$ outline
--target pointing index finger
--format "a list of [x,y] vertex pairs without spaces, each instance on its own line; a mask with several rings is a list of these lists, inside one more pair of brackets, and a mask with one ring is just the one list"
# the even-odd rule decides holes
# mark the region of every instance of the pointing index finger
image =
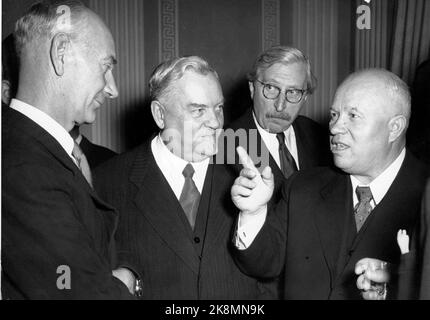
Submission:
[[244,168],[253,170],[254,172],[258,173],[258,171],[254,164],[252,160],[244,149],[243,147],[239,146],[236,149],[237,153],[238,153],[240,161],[242,164]]

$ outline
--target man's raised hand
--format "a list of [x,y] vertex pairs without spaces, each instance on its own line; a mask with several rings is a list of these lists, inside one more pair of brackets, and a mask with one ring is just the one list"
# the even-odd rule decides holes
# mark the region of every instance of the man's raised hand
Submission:
[[232,199],[237,208],[244,214],[257,214],[261,209],[265,208],[273,193],[274,185],[274,178],[270,167],[266,167],[260,175],[252,160],[243,148],[239,145],[236,149],[244,168],[241,170],[240,175],[235,181],[232,187],[231,192]]

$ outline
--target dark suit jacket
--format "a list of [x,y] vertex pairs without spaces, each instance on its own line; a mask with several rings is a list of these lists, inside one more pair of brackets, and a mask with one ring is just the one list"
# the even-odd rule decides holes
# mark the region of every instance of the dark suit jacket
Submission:
[[411,240],[410,245],[411,249],[409,253],[402,255],[401,264],[399,270],[399,290],[397,298],[400,299],[419,299],[430,300],[430,237],[429,233],[430,227],[430,180],[428,180],[425,192],[423,196],[420,219],[417,224],[412,234],[409,233]]
[[205,180],[196,222],[207,214],[207,219],[201,232],[194,233],[184,219],[185,215],[176,197],[155,161],[148,141],[134,150],[116,157],[96,169],[96,185],[102,197],[116,207],[121,212],[117,239],[120,261],[136,263],[143,280],[143,299],[256,299],[265,294],[257,281],[241,273],[235,264],[231,254],[231,234],[237,213],[231,201],[230,190],[234,180],[223,165],[209,165]]
[[423,204],[421,214],[421,226],[423,230],[421,234],[421,249],[422,255],[421,266],[420,289],[420,293],[419,298],[421,299],[430,300],[430,237],[429,233],[430,227],[430,179],[428,182],[423,200]]
[[397,245],[396,236],[399,229],[411,229],[418,218],[421,197],[425,181],[425,167],[408,152],[402,167],[387,193],[368,218],[357,234],[353,213],[352,188],[349,175],[329,168],[317,168],[307,171],[299,172],[293,175],[282,191],[282,198],[276,209],[269,212],[265,224],[250,247],[243,251],[236,250],[237,261],[247,273],[257,276],[276,276],[285,266],[285,299],[360,299],[359,291],[356,287],[355,264],[364,257],[378,258],[398,265],[400,257],[400,250]]
[[[292,124],[295,132],[299,163],[300,170],[303,170],[318,166],[330,165],[332,157],[329,147],[329,134],[318,124],[314,121],[304,116],[298,116]],[[269,155],[269,160],[268,164],[271,168],[274,175],[275,183],[274,193],[269,203],[272,204],[278,202],[281,196],[281,189],[285,179],[281,170],[268,150],[260,134],[257,129],[252,113],[252,108],[249,108],[243,115],[228,127],[234,130],[243,129],[247,131],[248,142],[245,148],[253,160],[257,167],[263,169],[267,164],[260,163],[254,156],[256,151],[257,157],[261,158],[264,154]],[[267,290],[272,292],[271,297],[283,297],[282,278],[282,279],[266,282]],[[239,162],[237,155],[232,167],[237,177],[242,167]],[[254,152],[249,153],[253,135],[249,133],[251,129],[256,131],[256,147],[253,143],[252,147]],[[227,163],[231,163],[231,160],[226,160]],[[229,152],[235,152],[233,149]]]
[[117,153],[105,147],[91,143],[86,137],[82,135],[82,139],[79,145],[80,146],[88,161],[89,165],[92,170],[99,165],[104,162],[117,155]]
[[[332,158],[329,147],[329,134],[318,124],[314,121],[304,116],[298,116],[293,123],[294,132],[295,131],[300,170],[308,169],[313,167],[320,166],[330,165]],[[250,129],[257,130],[257,128],[252,115],[252,108],[250,108],[238,119],[228,127],[234,130],[243,129],[249,131]],[[271,202],[277,202],[281,195],[281,189],[284,179],[282,172],[270,154],[269,163],[275,178],[275,190]],[[261,148],[268,152],[267,148],[263,141],[259,132],[257,131],[257,155],[263,154]],[[243,168],[237,161],[236,166],[237,174]],[[261,164],[257,164],[257,159],[253,159],[258,168]],[[249,153],[249,146],[245,148]]]
[[[113,236],[117,221],[117,213],[112,207],[100,199],[88,184],[78,168],[57,141],[36,123],[13,109],[7,109],[8,116],[3,119],[2,172],[2,294],[4,299],[113,299],[132,298],[125,285],[112,276],[114,247]],[[60,265],[70,267],[71,289],[58,290],[56,281],[65,272],[57,274],[57,269]]]

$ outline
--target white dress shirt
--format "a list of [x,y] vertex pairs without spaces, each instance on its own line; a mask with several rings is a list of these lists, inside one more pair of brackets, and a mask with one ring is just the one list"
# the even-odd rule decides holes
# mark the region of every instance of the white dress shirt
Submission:
[[380,203],[390,187],[397,175],[405,158],[406,152],[405,147],[403,149],[397,158],[377,177],[369,184],[366,185],[361,183],[357,178],[352,175],[350,177],[352,186],[353,194],[353,206],[355,207],[359,201],[355,191],[357,186],[364,187],[370,187],[373,199],[370,203],[373,209]]
[[[182,173],[185,167],[190,162],[188,162],[172,153],[163,142],[161,136],[157,135],[151,142],[151,149],[157,165],[160,169],[170,186],[179,201],[185,181],[185,179]],[[210,159],[210,157],[200,162],[191,162],[195,172],[192,178],[201,195]]]
[[[357,186],[366,186],[370,187],[374,199],[371,203],[372,209],[381,202],[383,198],[392,184],[398,173],[404,160],[406,152],[405,147],[396,159],[377,177],[368,185],[361,184],[356,177],[350,176],[353,190],[352,194],[354,207],[358,203],[358,199],[355,190]],[[243,250],[249,247],[261,229],[265,221],[267,214],[267,206],[263,210],[255,215],[247,218],[246,224],[241,224],[240,220],[242,213],[240,213],[238,226],[235,244],[238,249]]]
[[[260,214],[256,214],[252,219],[252,221],[242,226],[242,215],[239,216],[238,227],[237,231],[240,236],[236,238],[238,248],[247,248],[252,242],[262,227],[265,221],[267,213],[263,209]],[[260,126],[255,116],[254,112],[252,112],[254,122],[255,122],[257,129],[261,136],[263,141],[279,168],[281,169],[279,151],[279,143],[277,139],[276,134],[268,132]],[[284,132],[285,136],[285,143],[295,161],[298,170],[300,169],[299,165],[296,138],[294,129],[291,124]]]
[[[277,137],[275,133],[270,133],[261,127],[258,122],[253,112],[252,111],[253,118],[256,125],[257,129],[261,136],[266,146],[279,168],[281,168],[280,162],[279,149],[279,143]],[[300,170],[298,156],[297,146],[295,133],[294,129],[291,124],[284,132],[285,136],[285,143],[288,149],[295,161],[298,170]]]
[[72,154],[73,149],[74,145],[74,140],[66,130],[56,121],[48,115],[42,111],[24,102],[13,98],[9,107],[21,113],[37,124],[50,134],[54,138],[56,139],[61,146],[76,164],[76,161]]

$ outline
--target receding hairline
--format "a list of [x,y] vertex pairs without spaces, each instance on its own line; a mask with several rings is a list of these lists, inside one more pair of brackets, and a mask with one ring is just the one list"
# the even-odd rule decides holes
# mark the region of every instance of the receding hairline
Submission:
[[176,94],[179,92],[179,84],[185,82],[184,78],[189,75],[194,75],[202,77],[211,77],[214,82],[220,87],[220,91],[222,92],[222,90],[217,73],[215,71],[201,72],[191,67],[185,69],[181,77],[172,81],[168,85],[159,96],[157,100],[163,103],[170,103],[172,98],[174,99]]
[[354,84],[359,85],[364,88],[367,87],[374,90],[384,90],[396,106],[397,109],[395,113],[405,116],[408,121],[410,119],[411,105],[411,98],[409,89],[405,82],[393,73],[384,69],[364,69],[351,74],[345,79],[339,87],[336,95],[340,92],[344,91],[346,87]]
[[181,79],[186,72],[192,71],[197,74],[204,75],[212,74],[216,80],[219,80],[218,74],[209,64],[206,60],[198,56],[186,56],[182,57],[177,57],[163,62],[155,68],[149,81],[151,99],[156,100],[162,99],[171,93],[171,88],[175,82]]
[[[60,1],[55,3],[43,2],[43,1],[33,5],[16,23],[15,28],[15,33],[17,40],[17,49],[20,51],[27,46],[36,44],[38,47],[42,41],[50,42],[55,35],[61,33],[69,35],[72,40],[86,44],[90,42],[92,32],[93,28],[97,26],[108,29],[103,20],[94,12],[79,1]],[[69,27],[62,27],[62,24],[57,22],[61,21],[62,14],[58,13],[58,9],[63,5],[70,8],[70,22]]]
[[311,64],[309,59],[303,52],[296,48],[287,46],[274,46],[266,50],[261,53],[254,62],[252,69],[247,75],[248,80],[252,82],[256,80],[261,74],[263,72],[274,65],[279,63],[286,66],[291,65],[295,63],[301,63],[305,66],[306,72],[306,82],[308,93],[311,94],[313,93],[317,85],[317,81],[315,77],[312,72]]

